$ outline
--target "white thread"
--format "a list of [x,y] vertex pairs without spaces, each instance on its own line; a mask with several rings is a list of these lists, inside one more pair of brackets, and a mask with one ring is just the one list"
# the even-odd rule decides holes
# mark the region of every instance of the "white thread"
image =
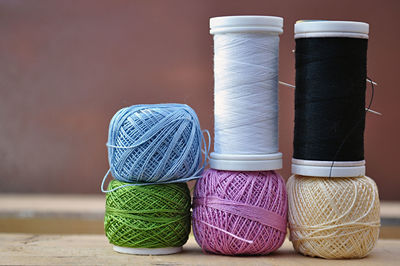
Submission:
[[214,35],[214,47],[215,103],[214,107],[215,117],[215,127],[214,152],[222,154],[266,154],[278,152],[278,67],[279,35],[260,32],[252,33],[227,33]]

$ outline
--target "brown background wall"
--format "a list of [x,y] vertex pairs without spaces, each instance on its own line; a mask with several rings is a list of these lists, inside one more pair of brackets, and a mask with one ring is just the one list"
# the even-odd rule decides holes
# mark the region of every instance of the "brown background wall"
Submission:
[[[384,116],[368,115],[366,131],[366,149],[367,173],[377,181],[382,199],[400,199],[399,186],[399,103],[400,96],[398,71],[400,39],[399,30],[400,1],[349,1],[291,0],[269,1],[189,1],[185,0],[163,1],[14,1],[0,1],[0,192],[41,192],[90,193],[99,192],[99,185],[108,165],[105,145],[109,120],[118,109],[124,106],[141,103],[182,102],[191,105],[197,112],[203,128],[213,129],[213,97],[212,38],[208,32],[208,19],[213,16],[251,14],[283,16],[285,20],[284,33],[281,37],[280,56],[280,80],[294,84],[293,25],[297,19],[330,19],[364,21],[370,23],[368,72],[379,84],[372,109],[382,112]],[[285,161],[281,173],[286,179],[290,174],[290,160],[292,152],[294,94],[291,89],[280,87],[280,145]]]

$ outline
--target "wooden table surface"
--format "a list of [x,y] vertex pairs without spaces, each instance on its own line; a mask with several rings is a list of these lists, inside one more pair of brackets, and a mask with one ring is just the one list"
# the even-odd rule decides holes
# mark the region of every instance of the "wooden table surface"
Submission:
[[383,202],[381,208],[381,237],[398,239],[380,239],[378,244],[369,256],[360,260],[328,260],[306,257],[295,253],[290,242],[286,240],[283,246],[276,252],[267,256],[247,257],[233,257],[204,254],[198,246],[192,236],[184,247],[184,251],[180,254],[160,256],[138,256],[115,253],[104,235],[103,221],[104,217],[104,195],[58,195],[0,194],[0,265],[128,265],[228,265],[297,265],[392,265],[400,265],[400,202]]
[[244,265],[248,266],[253,265],[364,265],[399,265],[400,259],[400,240],[379,240],[377,245],[370,255],[363,259],[343,260],[329,260],[306,257],[295,253],[290,242],[286,240],[284,244],[278,251],[267,256],[256,256],[236,257],[204,254],[196,243],[192,235],[182,252],[174,255],[152,256],[141,256],[121,254],[114,251],[104,235],[50,235],[16,234],[0,233],[0,265],[7,265],[128,265],[220,265]]

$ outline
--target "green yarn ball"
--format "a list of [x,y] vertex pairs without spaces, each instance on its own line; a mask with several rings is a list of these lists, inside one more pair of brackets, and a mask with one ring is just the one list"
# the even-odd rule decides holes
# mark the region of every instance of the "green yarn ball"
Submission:
[[[106,235],[110,243],[120,247],[143,248],[179,247],[184,245],[187,241],[190,230],[190,224],[191,220],[190,213],[191,202],[190,193],[186,183],[177,183],[173,184],[167,184],[136,186],[129,186],[121,188],[106,194],[106,206],[104,226]],[[108,187],[109,190],[128,183],[112,180]]]

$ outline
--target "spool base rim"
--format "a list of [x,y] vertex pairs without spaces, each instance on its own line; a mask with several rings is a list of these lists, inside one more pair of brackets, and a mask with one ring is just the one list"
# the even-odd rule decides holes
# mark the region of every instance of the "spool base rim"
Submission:
[[304,160],[292,158],[292,173],[298,175],[320,177],[351,177],[364,176],[366,171],[365,160],[359,161],[334,161],[336,162],[328,161]]
[[247,155],[239,154],[221,154],[213,152],[210,156],[210,167],[217,170],[243,171],[259,171],[276,170],[282,168],[282,153],[279,152],[270,154],[251,154]]
[[175,247],[155,248],[136,248],[122,247],[114,245],[113,246],[113,250],[119,253],[129,254],[136,255],[165,255],[178,253],[182,251],[182,246],[180,247]]

